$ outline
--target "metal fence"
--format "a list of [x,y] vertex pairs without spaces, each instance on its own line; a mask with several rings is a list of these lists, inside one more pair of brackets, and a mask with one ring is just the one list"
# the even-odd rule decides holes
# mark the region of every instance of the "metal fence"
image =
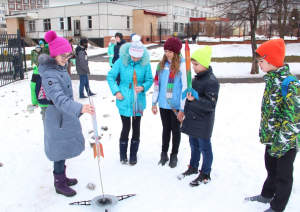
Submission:
[[24,40],[21,39],[19,30],[18,29],[17,34],[0,34],[0,87],[19,80],[24,78],[24,71],[26,71],[26,67],[25,44]]
[[248,31],[244,25],[233,27],[230,23],[226,22],[214,21],[208,21],[204,22],[200,22],[180,23],[166,23],[162,22],[157,25],[151,25],[151,30],[152,32],[156,30],[157,36],[151,36],[152,42],[158,42],[162,43],[169,37],[176,37],[182,40],[187,38],[191,38],[194,34],[198,37],[204,37],[222,38],[226,38],[234,36],[245,36],[245,31]]

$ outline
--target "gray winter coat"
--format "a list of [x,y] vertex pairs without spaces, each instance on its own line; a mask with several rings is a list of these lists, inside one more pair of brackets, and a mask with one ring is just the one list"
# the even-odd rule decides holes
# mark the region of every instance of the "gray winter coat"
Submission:
[[78,46],[76,49],[75,60],[76,58],[76,66],[77,74],[80,75],[90,74],[89,66],[88,65],[88,61],[87,57],[86,52],[81,46]]
[[79,119],[83,105],[73,100],[73,93],[71,79],[67,71],[66,67],[59,66],[55,60],[48,55],[42,54],[39,58],[39,73],[42,78],[42,85],[45,91],[47,99],[51,100],[54,105],[49,105],[46,113],[44,131],[44,148],[46,155],[50,161],[59,161],[78,156],[85,148],[81,125]]

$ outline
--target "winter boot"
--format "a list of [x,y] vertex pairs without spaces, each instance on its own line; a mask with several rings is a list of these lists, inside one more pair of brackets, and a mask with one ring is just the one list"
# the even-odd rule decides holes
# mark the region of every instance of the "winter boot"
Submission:
[[122,164],[126,164],[128,162],[127,155],[128,140],[124,141],[121,141],[120,139],[119,143],[120,153],[120,161]]
[[54,185],[55,185],[56,192],[59,194],[61,194],[68,197],[72,197],[72,196],[76,195],[76,191],[71,188],[67,185],[67,180],[65,174],[66,173],[59,174],[55,174],[54,170],[53,173],[55,181]]
[[[76,178],[67,178],[66,176],[67,183],[68,186],[72,186],[77,184],[78,182]],[[65,167],[64,174],[66,175],[66,165]]]
[[198,186],[203,183],[206,184],[210,182],[211,181],[210,174],[208,175],[204,173],[200,172],[199,176],[194,180],[195,181],[190,182],[190,186],[194,187]]
[[256,195],[258,196],[249,197],[245,198],[244,202],[252,201],[256,201],[262,203],[270,203],[272,201],[273,197],[271,198],[266,198],[261,195]]
[[264,211],[265,212],[277,212],[275,211],[270,207],[270,208]]
[[160,163],[163,167],[168,160],[169,160],[168,156],[166,152],[162,152],[161,155],[160,162],[159,160],[158,166]]
[[130,152],[130,159],[129,163],[132,165],[135,165],[137,162],[137,154],[139,146],[140,140],[131,139]]
[[173,168],[177,166],[177,160],[178,162],[177,155],[175,154],[170,154],[170,160],[169,165],[172,169]]
[[193,174],[198,174],[198,168],[193,168],[195,167],[188,166],[188,170],[181,174],[177,176],[179,180],[180,180],[186,177],[187,176],[189,176]]
[[93,96],[97,94],[96,93],[92,93],[90,90],[89,95],[89,96]]

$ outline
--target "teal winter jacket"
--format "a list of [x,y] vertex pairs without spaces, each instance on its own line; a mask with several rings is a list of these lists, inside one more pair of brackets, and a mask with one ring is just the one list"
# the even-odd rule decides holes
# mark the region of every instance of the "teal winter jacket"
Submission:
[[[133,84],[133,74],[135,69],[137,77],[137,86],[143,86],[144,90],[138,94],[138,99],[142,104],[144,110],[146,107],[146,93],[151,87],[153,82],[153,78],[150,63],[150,55],[147,49],[144,49],[144,53],[141,59],[136,62],[132,61],[129,54],[129,50],[131,43],[126,43],[121,47],[120,52],[120,57],[114,64],[112,68],[109,72],[107,76],[107,81],[113,95],[119,92],[124,96],[124,100],[116,100],[116,104],[119,110],[120,115],[128,117],[133,116],[134,89]],[[119,87],[115,80],[119,72],[121,81]],[[140,116],[139,112],[137,115]]]
[[108,49],[108,55],[110,56],[109,59],[109,65],[112,66],[113,66],[112,59],[113,61],[114,51],[114,46],[117,44],[114,44],[110,43]]

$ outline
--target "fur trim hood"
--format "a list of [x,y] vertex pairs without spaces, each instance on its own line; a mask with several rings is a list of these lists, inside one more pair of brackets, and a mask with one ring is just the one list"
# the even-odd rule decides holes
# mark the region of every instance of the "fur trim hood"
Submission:
[[[124,43],[120,49],[120,53],[119,54],[122,61],[123,65],[128,66],[131,60],[129,53],[129,49],[131,45],[131,43]],[[147,49],[144,46],[144,53],[140,61],[137,62],[142,66],[140,67],[143,67],[150,63],[150,55]]]
[[44,72],[50,69],[62,70],[65,69],[68,64],[68,61],[64,67],[58,65],[57,61],[49,55],[45,54],[41,54],[38,59],[39,65],[38,70],[42,78],[43,76]]

